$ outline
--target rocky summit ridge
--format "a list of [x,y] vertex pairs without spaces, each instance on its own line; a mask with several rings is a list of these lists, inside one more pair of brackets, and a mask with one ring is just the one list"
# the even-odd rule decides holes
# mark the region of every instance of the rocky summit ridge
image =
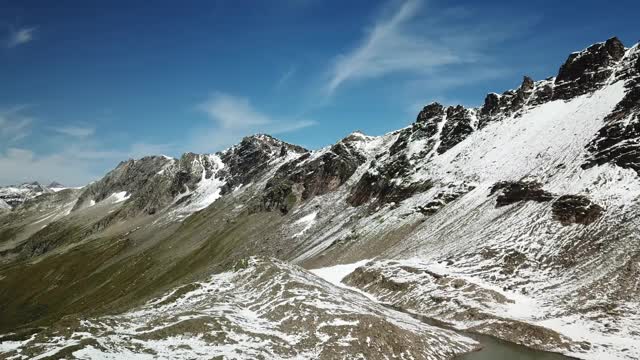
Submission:
[[[640,357],[640,244],[638,237],[640,182],[640,51],[637,44],[627,49],[616,37],[569,55],[556,76],[537,81],[525,75],[518,89],[486,95],[483,106],[472,108],[431,103],[424,106],[410,126],[378,137],[355,132],[325,148],[311,151],[262,134],[246,137],[238,144],[214,154],[185,153],[179,158],[152,156],[124,161],[101,179],[79,189],[28,184],[23,192],[0,190],[0,335],[0,358],[143,356],[194,358],[222,356],[233,358],[382,358],[386,355],[444,360],[479,347],[467,334],[485,334],[540,350],[557,352],[585,359],[634,359]],[[407,311],[446,327],[433,327],[405,315]],[[388,336],[382,338],[371,332],[371,327],[388,329]],[[328,308],[335,317],[323,315]]]

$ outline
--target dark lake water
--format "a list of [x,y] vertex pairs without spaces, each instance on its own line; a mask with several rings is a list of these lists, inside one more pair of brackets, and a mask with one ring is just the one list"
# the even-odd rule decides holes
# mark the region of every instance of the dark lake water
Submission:
[[464,333],[466,335],[473,338],[482,344],[482,349],[478,351],[469,353],[456,357],[457,360],[574,360],[574,358],[568,357],[560,354],[535,350],[524,346],[505,341],[489,336]]
[[482,348],[479,350],[461,355],[455,358],[457,360],[576,360],[575,358],[569,357],[561,354],[536,350],[510,342],[499,339],[492,336],[465,332],[454,329],[445,323],[423,316],[411,313],[395,306],[385,305],[395,310],[404,312],[421,321],[430,325],[458,332],[462,335],[473,338],[481,344]]

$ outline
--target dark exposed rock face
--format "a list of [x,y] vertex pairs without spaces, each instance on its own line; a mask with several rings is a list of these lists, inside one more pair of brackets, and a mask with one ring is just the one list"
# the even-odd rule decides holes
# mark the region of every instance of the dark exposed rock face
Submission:
[[[426,139],[426,141],[416,156],[422,158],[433,150],[437,144],[436,153],[441,154],[452,148],[463,140],[474,131],[474,122],[475,110],[467,109],[460,105],[445,107],[438,103],[434,102],[424,107],[422,111],[419,113],[415,122],[412,126],[401,131],[396,142],[390,147],[390,155],[393,156],[406,149],[409,143]],[[442,129],[439,134],[440,127]]]
[[504,274],[510,275],[517,271],[518,268],[524,264],[527,260],[526,255],[516,250],[513,250],[504,255],[502,259],[502,268],[501,273]]
[[74,208],[75,211],[80,208],[90,201],[99,202],[105,199],[114,193],[125,191],[130,194],[137,193],[149,193],[164,197],[163,192],[154,192],[158,189],[153,186],[155,176],[170,160],[161,156],[151,156],[136,160],[130,160],[121,162],[118,166],[99,181],[91,184],[85,188]]
[[84,207],[91,201],[98,203],[115,193],[126,192],[129,197],[125,204],[125,208],[118,213],[124,218],[141,214],[153,214],[171,204],[177,195],[193,190],[202,177],[211,178],[217,170],[217,165],[211,157],[192,153],[184,153],[180,159],[173,159],[160,156],[151,156],[136,160],[129,160],[121,163],[101,180],[91,184],[84,189],[75,206],[74,211]]
[[265,194],[260,205],[262,210],[272,210],[276,209],[285,214],[299,201],[303,201],[311,198],[335,190],[347,181],[366,159],[356,148],[352,143],[355,139],[346,138],[332,146],[329,151],[314,159],[309,160],[310,154],[305,155],[280,167],[273,178],[268,181],[265,187]]
[[522,83],[515,91],[511,90],[505,91],[501,96],[495,93],[491,93],[486,96],[484,104],[480,109],[479,114],[479,120],[478,127],[482,128],[491,122],[500,120],[505,117],[511,116],[519,111],[528,103],[529,99],[535,99],[537,104],[541,103],[545,98],[546,87],[545,82],[535,83],[531,77],[524,76]]
[[554,88],[552,83],[553,77],[539,82],[536,85],[533,93],[529,100],[528,104],[531,106],[539,105],[547,102],[552,100]]
[[614,37],[603,43],[595,44],[583,51],[571,54],[563,65],[562,65],[556,78],[553,99],[558,99],[567,100],[577,96],[582,95],[600,88],[613,73],[611,66],[618,62],[624,56],[625,50],[624,46],[619,39]]
[[459,105],[455,107],[448,107],[446,111],[446,121],[442,130],[440,137],[441,142],[437,149],[438,154],[442,154],[462,141],[474,131],[472,122],[473,120],[472,113],[473,112]]
[[591,200],[584,196],[578,195],[563,195],[552,204],[552,208],[553,218],[564,225],[578,224],[587,225],[592,223],[602,216],[605,210],[598,204],[594,204]]
[[[500,109],[500,96],[495,93],[490,93],[485,97],[484,104],[479,112],[483,118],[488,118],[493,116],[499,113]],[[482,120],[481,123],[485,123]]]
[[415,122],[411,127],[401,130],[397,140],[390,148],[390,155],[395,155],[401,151],[406,149],[409,142],[425,139],[429,139],[428,140],[421,152],[425,154],[431,151],[438,140],[436,136],[441,122],[445,120],[445,109],[441,104],[434,102],[424,107],[422,111],[419,113]]
[[582,167],[586,168],[607,163],[611,163],[626,168],[631,168],[640,174],[640,87],[635,87],[629,91],[623,100],[617,105],[615,110],[605,118],[606,125],[600,129],[593,140],[588,144],[587,148],[592,155]]
[[382,204],[394,202],[398,203],[416,193],[425,191],[432,187],[431,182],[414,183],[406,184],[398,180],[406,176],[410,173],[412,165],[404,154],[400,154],[394,161],[387,162],[379,167],[372,163],[370,170],[363,175],[351,192],[346,201],[353,206],[359,206],[366,203],[373,198],[377,199],[376,204]]
[[501,189],[501,193],[496,200],[496,207],[500,207],[523,201],[547,202],[553,200],[553,194],[552,194],[542,189],[543,185],[541,183],[534,181],[518,181],[514,182],[510,181],[505,181],[494,184],[490,191],[490,195],[492,195]]
[[302,154],[309,151],[301,147],[286,143],[276,139],[268,135],[261,134],[244,138],[241,143],[222,153],[221,158],[225,165],[226,179],[226,184],[222,190],[222,194],[226,194],[236,187],[243,184],[247,184],[267,170],[269,166],[269,162],[275,158],[286,156],[289,152],[293,152]]
[[616,106],[613,112],[605,118],[605,124],[598,132],[592,141],[586,146],[590,154],[582,168],[586,168],[607,163],[614,164],[621,167],[633,169],[640,175],[640,52],[637,48],[625,60],[625,64],[615,76],[622,80],[626,80],[625,86],[628,90],[625,96]]
[[123,210],[119,212],[122,217],[133,216],[141,213],[152,214],[172,204],[178,195],[184,194],[180,201],[187,201],[191,195],[187,193],[196,189],[200,181],[214,177],[225,180],[225,184],[221,190],[222,196],[239,185],[249,183],[269,169],[274,160],[285,156],[290,152],[303,153],[306,149],[285,143],[267,135],[256,135],[245,138],[237,145],[224,152],[213,155],[204,155],[192,153],[184,153],[179,160],[160,156],[145,157],[139,160],[130,160],[122,163],[99,181],[88,186],[81,195],[74,209],[75,210],[87,205],[90,201],[99,202],[116,193],[125,191],[130,197]]

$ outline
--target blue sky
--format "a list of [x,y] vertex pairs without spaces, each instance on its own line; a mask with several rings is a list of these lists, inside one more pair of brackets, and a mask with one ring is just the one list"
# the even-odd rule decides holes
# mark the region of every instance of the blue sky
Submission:
[[528,1],[486,1],[372,0],[332,1],[310,0],[257,1],[152,1],[24,1],[0,1],[0,185],[35,180],[80,185],[99,177],[122,160],[160,153],[177,156],[186,151],[209,152],[220,150],[253,133],[264,132],[311,149],[333,143],[356,129],[375,136],[411,124],[422,105],[435,100],[447,104],[480,105],[488,92],[500,92],[517,86],[525,74],[539,79],[554,75],[569,53],[616,35],[629,47],[638,40],[637,16],[640,6],[638,1]]

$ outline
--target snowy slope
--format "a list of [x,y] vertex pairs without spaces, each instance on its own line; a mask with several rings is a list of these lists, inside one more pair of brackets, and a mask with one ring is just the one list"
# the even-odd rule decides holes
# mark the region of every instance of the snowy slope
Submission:
[[[64,324],[22,341],[13,341],[0,344],[0,351],[14,359],[38,359],[66,353],[80,359],[115,358],[209,359],[218,356],[230,359],[251,359],[255,358],[286,359],[312,358],[317,359],[350,359],[377,358],[381,352],[390,357],[421,359],[447,359],[458,353],[471,350],[476,346],[475,341],[452,332],[424,324],[406,315],[372,303],[360,295],[334,287],[302,269],[273,260],[251,258],[238,264],[236,269],[211,276],[207,281],[184,285],[132,311],[118,315],[91,319],[68,319]],[[377,336],[381,330],[388,334],[384,338]]]

